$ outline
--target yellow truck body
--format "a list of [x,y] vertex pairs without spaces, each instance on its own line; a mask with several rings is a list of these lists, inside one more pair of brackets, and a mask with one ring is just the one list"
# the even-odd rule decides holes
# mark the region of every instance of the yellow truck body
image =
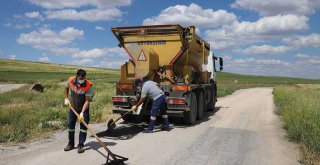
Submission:
[[[120,79],[118,83],[117,97],[134,97],[135,92],[135,88],[133,83],[135,79],[145,77],[158,83],[167,95],[168,102],[173,102],[171,98],[184,99],[184,104],[180,110],[177,105],[173,113],[179,112],[181,116],[186,118],[186,114],[190,113],[190,106],[197,103],[190,102],[191,97],[195,97],[198,103],[198,98],[207,99],[211,101],[211,107],[205,107],[205,103],[201,103],[200,112],[205,108],[210,109],[216,100],[216,85],[210,77],[211,73],[204,69],[204,66],[208,64],[208,58],[210,51],[210,45],[198,36],[194,27],[192,26],[185,28],[179,25],[155,25],[151,26],[143,26],[117,27],[111,28],[112,32],[119,42],[119,46],[125,49],[131,59],[122,65]],[[115,103],[114,113],[122,113],[126,111],[121,104]],[[194,119],[188,120],[185,121],[192,124]],[[181,96],[188,92],[187,97]],[[169,104],[168,105],[168,111],[171,111]],[[206,90],[215,91],[207,93]],[[199,109],[197,104],[195,112]],[[128,109],[131,106],[126,104]],[[174,103],[183,103],[177,101]],[[214,60],[219,58],[213,57]],[[220,62],[223,60],[220,57]],[[147,109],[147,104],[144,109]],[[212,95],[209,97],[206,95]]]

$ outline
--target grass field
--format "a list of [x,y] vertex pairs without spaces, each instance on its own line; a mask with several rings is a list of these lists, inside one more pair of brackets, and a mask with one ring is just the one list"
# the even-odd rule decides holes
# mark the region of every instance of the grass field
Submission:
[[297,85],[295,86],[279,86],[274,89],[274,97],[275,103],[277,107],[277,112],[281,117],[284,123],[284,127],[288,133],[288,137],[292,140],[297,142],[301,144],[302,164],[320,164],[320,100],[320,85]]
[[319,80],[302,79],[298,78],[279,77],[263,76],[256,76],[242,75],[229,73],[219,72],[217,73],[218,97],[229,95],[235,91],[239,89],[249,88],[254,87],[274,87],[280,85],[284,85],[305,84],[319,84],[320,82]]
[[[67,108],[63,106],[63,95],[64,83],[69,77],[74,75],[78,67],[62,65],[33,62],[27,62],[21,61],[0,59],[0,83],[23,83],[30,84],[38,82],[44,85],[44,92],[40,93],[27,90],[30,87],[27,87],[0,94],[0,143],[21,142],[29,139],[38,138],[46,135],[54,130],[63,129],[67,126]],[[115,93],[115,83],[119,77],[119,71],[115,70],[96,68],[84,68],[87,72],[87,78],[94,84],[95,100],[90,104],[91,122],[103,122],[116,116],[111,113],[111,98]],[[244,88],[263,86],[276,86],[282,84],[290,85],[295,84],[313,84],[319,82],[315,80],[310,80],[293,78],[277,77],[272,77],[250,76],[219,72],[217,76],[218,78],[218,97],[228,95],[239,89]]]
[[[80,68],[74,66],[70,66],[31,62],[27,62],[11,60],[0,60],[0,82],[5,83],[22,83],[31,84],[36,82],[40,83],[45,87],[42,93],[27,90],[31,85],[27,86],[23,88],[0,94],[0,143],[15,142],[19,142],[43,136],[45,136],[53,130],[62,129],[67,126],[67,108],[63,106],[63,95],[64,85],[69,77],[75,75],[75,72]],[[94,85],[95,97],[95,101],[91,103],[90,107],[91,111],[91,122],[102,122],[115,116],[111,112],[111,98],[115,92],[115,83],[119,77],[119,71],[115,70],[94,68],[84,68],[87,72],[87,77]]]

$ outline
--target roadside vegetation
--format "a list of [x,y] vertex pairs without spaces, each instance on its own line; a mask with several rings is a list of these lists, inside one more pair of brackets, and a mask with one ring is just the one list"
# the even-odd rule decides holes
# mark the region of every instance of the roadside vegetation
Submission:
[[[42,63],[28,62],[9,60],[0,60],[0,83],[22,83],[29,84],[22,88],[3,93],[0,94],[0,144],[20,142],[31,139],[44,137],[54,130],[65,129],[67,125],[68,108],[63,106],[64,97],[63,92],[65,83],[70,76],[74,76],[78,68],[74,66],[59,65]],[[94,102],[92,102],[90,106],[91,118],[91,123],[103,122],[115,116],[111,111],[111,98],[115,92],[115,83],[118,79],[119,75],[119,71],[115,70],[94,68],[84,68],[87,72],[87,78],[94,84],[93,88],[95,92]],[[41,83],[44,87],[44,92],[39,92],[28,90],[33,83]]]
[[301,164],[320,164],[320,99],[320,84],[317,85],[303,85],[283,86],[279,86],[274,89],[274,98],[277,109],[276,113],[281,116],[283,122],[283,126],[287,131],[289,139],[290,139],[300,144],[301,158]]
[[[67,108],[63,106],[63,102],[64,98],[63,93],[64,85],[68,78],[74,75],[79,67],[35,62],[28,62],[13,60],[8,60],[0,59],[0,83],[19,83],[30,84],[25,87],[0,94],[0,144],[4,144],[20,142],[32,139],[44,137],[54,130],[59,130],[67,128]],[[115,93],[116,88],[115,83],[119,78],[119,70],[104,69],[98,68],[84,68],[87,72],[87,78],[94,84],[93,88],[95,92],[95,97],[90,106],[90,123],[106,122],[108,120],[118,116],[111,113],[111,109],[112,105],[111,98]],[[220,97],[228,95],[239,89],[253,87],[269,86],[274,86],[282,84],[312,84],[318,82],[315,80],[311,80],[292,78],[250,76],[219,72],[217,76],[218,78],[218,96]],[[33,83],[40,83],[45,87],[43,93],[28,90]]]
[[217,75],[218,97],[222,97],[231,94],[237,90],[242,89],[256,87],[273,87],[281,85],[285,85],[304,84],[320,84],[319,80],[315,80],[296,78],[281,77],[263,76],[254,76],[235,74],[222,72],[218,72]]

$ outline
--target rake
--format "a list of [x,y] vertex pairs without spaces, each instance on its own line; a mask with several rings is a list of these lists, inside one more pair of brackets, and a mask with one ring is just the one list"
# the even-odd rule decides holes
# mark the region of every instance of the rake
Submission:
[[[99,143],[107,152],[108,153],[106,163],[104,164],[109,165],[124,165],[124,161],[126,161],[129,159],[115,154],[110,151],[107,147],[94,132],[82,118],[81,122],[89,131],[96,139]],[[74,108],[70,105],[68,106],[79,119],[79,115]]]

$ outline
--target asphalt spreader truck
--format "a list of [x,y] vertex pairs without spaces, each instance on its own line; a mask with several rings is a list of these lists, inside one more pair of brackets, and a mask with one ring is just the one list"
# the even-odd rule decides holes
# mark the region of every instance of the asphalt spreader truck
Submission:
[[[186,28],[179,25],[154,25],[150,26],[141,26],[119,27],[110,28],[119,42],[118,46],[124,49],[131,58],[121,66],[120,80],[116,83],[116,96],[112,97],[113,105],[113,113],[117,113],[122,115],[129,111],[132,106],[138,101],[136,96],[137,92],[137,88],[134,83],[135,79],[147,77],[148,79],[156,82],[166,95],[166,106],[169,117],[175,117],[182,118],[186,124],[194,124],[196,120],[202,120],[205,111],[214,110],[217,99],[217,88],[215,72],[216,72],[216,60],[220,71],[223,69],[223,59],[210,54],[210,45],[197,35],[195,27],[191,26]],[[134,121],[141,120],[145,116],[150,115],[152,100],[145,102],[139,113],[129,113],[122,117],[126,121]],[[209,60],[212,60],[211,64],[207,65]]]

